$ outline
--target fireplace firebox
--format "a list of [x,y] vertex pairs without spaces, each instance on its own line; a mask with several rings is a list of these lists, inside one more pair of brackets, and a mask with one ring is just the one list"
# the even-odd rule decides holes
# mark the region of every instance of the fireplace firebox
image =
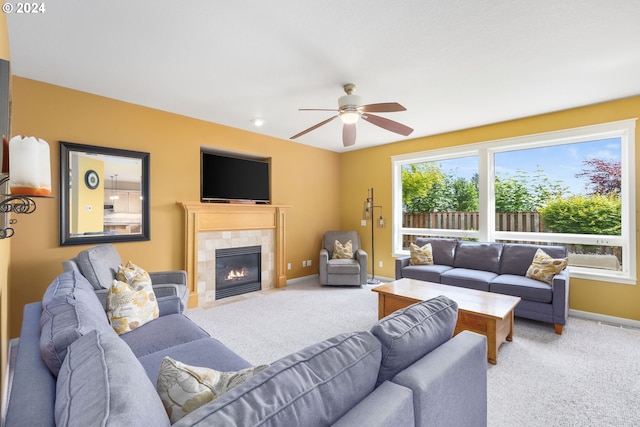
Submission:
[[228,297],[261,290],[261,245],[252,246],[217,249],[215,254],[216,264],[216,281],[215,288],[216,299],[220,299]]

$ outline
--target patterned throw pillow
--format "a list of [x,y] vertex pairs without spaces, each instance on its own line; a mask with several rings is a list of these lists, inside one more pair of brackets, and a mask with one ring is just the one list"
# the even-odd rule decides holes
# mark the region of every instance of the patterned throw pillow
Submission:
[[433,265],[434,263],[432,252],[432,247],[430,243],[428,243],[421,247],[419,247],[412,242],[410,245],[410,256],[411,254],[410,263],[412,265]]
[[106,309],[109,321],[116,333],[121,334],[128,332],[152,320],[158,318],[159,314],[158,304],[154,294],[150,277],[147,272],[129,261],[126,266],[120,266],[116,276],[107,293]]
[[526,277],[547,283],[552,285],[554,275],[560,272],[566,268],[568,264],[568,259],[564,258],[554,259],[541,249],[538,249],[535,254],[533,261],[526,273]]
[[352,242],[351,240],[347,241],[344,245],[336,239],[334,245],[333,255],[333,259],[352,259],[354,255],[353,256]]
[[172,424],[176,422],[187,414],[207,403],[214,400],[233,388],[241,384],[246,380],[268,367],[268,364],[244,369],[236,372],[221,372],[213,369],[186,365],[169,357],[165,357],[162,362],[157,382],[157,389]]

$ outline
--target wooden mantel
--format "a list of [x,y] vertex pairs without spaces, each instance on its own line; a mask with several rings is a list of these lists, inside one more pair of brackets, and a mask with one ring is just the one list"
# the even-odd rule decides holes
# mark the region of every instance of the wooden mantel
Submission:
[[188,308],[198,307],[197,283],[198,279],[198,233],[205,231],[223,231],[244,230],[275,229],[275,287],[286,287],[285,226],[285,214],[288,206],[281,205],[218,203],[184,202],[177,202],[185,209],[185,266],[190,294]]

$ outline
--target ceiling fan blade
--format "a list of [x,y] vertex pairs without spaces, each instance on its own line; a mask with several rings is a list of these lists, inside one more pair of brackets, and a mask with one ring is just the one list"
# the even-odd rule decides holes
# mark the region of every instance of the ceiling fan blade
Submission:
[[406,111],[406,108],[400,104],[395,102],[390,102],[388,103],[384,103],[370,104],[361,106],[363,112],[373,112],[377,113],[384,112],[393,112]]
[[338,115],[329,118],[295,135],[290,138],[291,139],[295,139],[322,126],[328,123],[338,117]]
[[413,129],[409,127],[397,122],[383,117],[370,114],[362,114],[361,118],[375,125],[392,132],[407,136],[413,132]]
[[343,127],[343,145],[346,147],[351,146],[355,144],[356,136],[356,127],[354,123],[350,123],[352,124],[344,124]]

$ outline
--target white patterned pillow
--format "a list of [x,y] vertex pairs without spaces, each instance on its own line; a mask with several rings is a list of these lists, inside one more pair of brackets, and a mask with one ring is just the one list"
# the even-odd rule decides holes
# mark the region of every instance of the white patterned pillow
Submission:
[[148,273],[130,262],[125,266],[120,266],[118,271],[107,293],[106,307],[109,321],[116,333],[121,334],[128,332],[152,320],[158,318],[159,314],[158,304],[154,294],[150,277]]
[[434,263],[432,252],[432,247],[430,242],[421,247],[418,246],[411,242],[410,247],[410,256],[411,254],[410,263],[412,265],[433,265]]
[[526,277],[547,283],[551,285],[553,284],[553,276],[566,268],[568,264],[568,258],[563,258],[555,259],[553,258],[541,249],[537,249],[532,263],[526,273]]
[[157,389],[172,424],[176,422],[187,414],[207,403],[214,400],[233,388],[241,384],[246,380],[268,367],[268,364],[244,369],[236,372],[222,372],[208,368],[187,365],[166,356],[162,361],[157,382]]
[[334,245],[333,255],[333,259],[352,259],[354,255],[353,256],[352,242],[351,240],[347,241],[344,245],[336,239]]

